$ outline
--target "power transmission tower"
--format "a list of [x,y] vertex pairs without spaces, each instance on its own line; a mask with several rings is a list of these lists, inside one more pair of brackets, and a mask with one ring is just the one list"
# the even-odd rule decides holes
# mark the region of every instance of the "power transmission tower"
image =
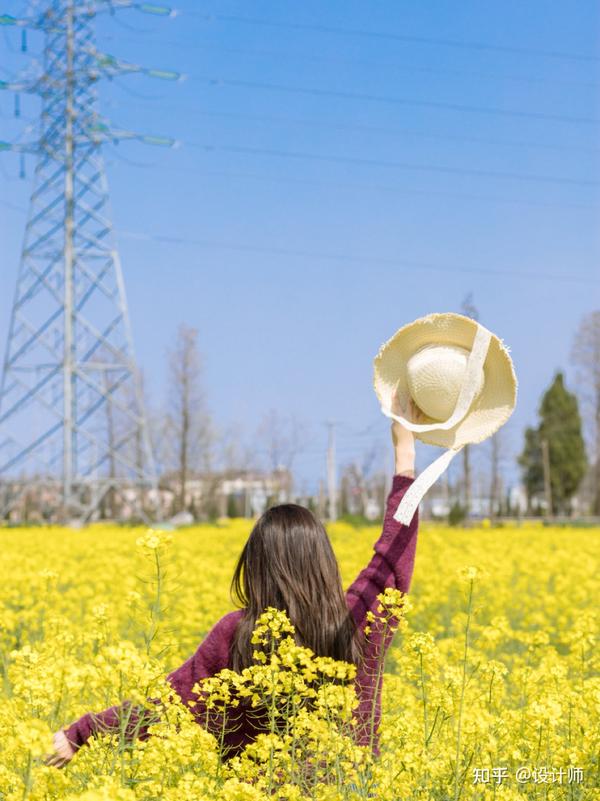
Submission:
[[130,72],[143,72],[167,79],[181,76],[124,62],[96,49],[94,27],[97,13],[129,7],[155,14],[168,14],[170,9],[126,0],[104,1],[40,0],[31,3],[23,18],[0,14],[0,25],[22,28],[23,51],[29,29],[44,35],[43,65],[33,77],[27,74],[20,80],[0,83],[0,89],[37,94],[42,99],[38,138],[26,144],[0,143],[0,149],[34,154],[36,167],[6,347],[0,391],[0,515],[17,514],[23,494],[36,486],[48,497],[52,513],[65,519],[95,517],[105,497],[126,492],[140,513],[144,491],[157,483],[133,348],[123,277],[114,237],[102,149],[107,142],[135,138],[155,144],[173,145],[173,140],[116,129],[98,113],[97,86],[100,79]]

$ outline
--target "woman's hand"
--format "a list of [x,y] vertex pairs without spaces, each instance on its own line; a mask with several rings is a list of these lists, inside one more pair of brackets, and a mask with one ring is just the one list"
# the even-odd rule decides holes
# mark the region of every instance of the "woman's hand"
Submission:
[[63,730],[60,730],[53,735],[53,739],[54,753],[45,757],[44,762],[45,765],[60,768],[64,767],[75,755],[75,751],[68,741]]
[[[414,478],[415,472],[415,438],[413,432],[406,428],[400,423],[394,420],[391,427],[395,458],[395,474],[404,475]],[[391,410],[394,414],[401,416],[412,423],[422,423],[424,416],[410,397],[405,409],[401,404],[395,391],[392,398]]]

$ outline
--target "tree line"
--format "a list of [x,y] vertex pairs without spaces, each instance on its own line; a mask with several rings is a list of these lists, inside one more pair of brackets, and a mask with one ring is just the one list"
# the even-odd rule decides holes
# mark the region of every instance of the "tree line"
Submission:
[[[600,515],[600,311],[593,311],[582,319],[573,341],[570,360],[575,372],[575,390],[567,388],[564,370],[557,370],[539,404],[536,424],[525,428],[522,446],[517,456],[529,514],[568,515],[574,511],[573,498],[578,495],[578,513]],[[174,512],[188,509],[186,488],[192,476],[201,473],[206,476],[260,469],[268,471],[285,471],[293,477],[296,458],[308,444],[314,443],[307,426],[296,418],[269,411],[258,425],[252,447],[245,444],[239,428],[233,426],[219,433],[208,410],[201,377],[202,372],[197,330],[182,324],[169,357],[168,408],[153,416],[152,439],[160,473],[176,488]],[[384,473],[372,469],[376,450],[367,444],[364,457],[342,465],[337,491],[342,513],[355,510],[362,514],[374,499],[382,507],[387,485]],[[506,462],[502,429],[488,442],[489,478],[486,490],[491,517],[513,512],[503,493],[502,464]],[[472,513],[473,477],[471,449],[467,446],[464,450],[459,500],[454,494],[454,517],[458,507],[464,517]],[[321,484],[318,498],[311,498],[311,504],[322,513],[327,513],[327,497]],[[477,310],[470,294],[463,302],[461,312],[477,319]],[[308,495],[294,484],[294,496]],[[205,517],[206,509],[193,512]]]
[[[219,427],[210,411],[204,386],[203,363],[196,329],[182,323],[167,356],[166,394],[159,409],[146,403],[151,448],[143,448],[146,433],[141,418],[134,433],[128,430],[132,416],[120,413],[133,399],[108,395],[105,419],[107,490],[99,502],[97,516],[106,519],[167,519],[178,515],[192,519],[209,519],[224,515],[255,515],[262,506],[288,500],[308,505],[322,517],[333,518],[338,514],[375,519],[381,517],[390,485],[392,468],[387,429],[371,427],[360,434],[348,434],[349,425],[341,425],[339,435],[360,437],[360,447],[353,458],[344,458],[348,451],[334,448],[335,426],[330,421],[330,442],[327,449],[311,427],[296,417],[270,408],[249,432],[236,423]],[[518,514],[600,516],[600,310],[584,315],[574,336],[569,358],[574,387],[567,386],[564,369],[557,369],[539,403],[536,423],[526,427],[517,453],[508,447],[513,420],[476,448],[468,447],[424,498],[423,513],[458,523],[471,516],[508,517]],[[62,520],[60,475],[5,478],[0,487],[7,519],[15,521],[36,520],[54,522]],[[131,479],[120,474],[114,446],[123,440],[129,444],[131,464],[141,465],[149,449],[154,456],[158,487],[137,488]],[[298,460],[310,451],[321,468],[308,482],[299,478]],[[519,468],[523,487],[507,488],[506,471],[510,464]],[[477,320],[478,312],[469,294],[462,303],[461,312]],[[527,383],[526,367],[520,367],[520,386]]]

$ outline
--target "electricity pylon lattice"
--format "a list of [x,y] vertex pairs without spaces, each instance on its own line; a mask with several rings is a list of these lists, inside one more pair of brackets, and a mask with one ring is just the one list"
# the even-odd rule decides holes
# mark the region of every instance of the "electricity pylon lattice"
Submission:
[[[44,32],[43,70],[36,78],[1,86],[6,90],[35,92],[42,97],[38,140],[29,144],[3,147],[36,155],[35,176],[13,304],[0,389],[0,513],[8,514],[34,485],[45,489],[49,504],[60,507],[63,517],[93,518],[107,498],[124,492],[139,512],[144,491],[157,483],[134,355],[123,277],[114,238],[102,145],[117,138],[145,138],[132,132],[114,130],[99,114],[96,87],[99,79],[119,72],[146,71],[97,51],[93,26],[97,12],[131,6],[154,13],[166,13],[166,8],[131,2],[79,2],[56,0],[32,4],[27,18],[0,17],[0,23]],[[170,140],[152,139],[159,144],[171,144]],[[159,77],[175,77],[175,73],[163,73]]]

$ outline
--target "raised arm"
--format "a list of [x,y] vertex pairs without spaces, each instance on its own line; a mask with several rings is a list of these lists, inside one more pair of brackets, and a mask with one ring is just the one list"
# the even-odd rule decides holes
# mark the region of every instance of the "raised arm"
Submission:
[[[346,594],[348,606],[358,626],[364,623],[367,611],[375,611],[377,604],[377,595],[381,593],[388,587],[396,588],[405,593],[409,590],[413,571],[415,555],[419,516],[417,511],[408,527],[394,520],[393,516],[403,495],[415,479],[415,452],[414,435],[394,420],[392,424],[392,437],[395,461],[395,474],[387,501],[382,532],[374,547],[374,553],[369,563],[360,573],[348,589]],[[410,402],[407,410],[400,410],[396,400],[392,411],[403,411],[405,416],[418,423],[421,418],[419,410]]]
[[348,606],[358,626],[363,625],[367,611],[375,611],[377,604],[377,595],[383,592],[387,587],[396,588],[405,593],[409,591],[414,565],[418,526],[418,509],[408,527],[394,520],[393,515],[403,495],[414,480],[414,477],[396,474],[393,479],[392,488],[388,497],[382,533],[374,546],[374,553],[368,564],[358,575],[346,592]]
[[[129,700],[98,713],[88,712],[68,727],[54,734],[55,754],[48,758],[47,764],[61,767],[69,761],[77,750],[98,732],[118,731],[122,722],[126,721],[124,732],[127,739],[146,739],[149,725],[158,719],[158,709],[133,707]],[[226,615],[216,623],[199,646],[195,653],[178,668],[167,676],[169,682],[185,704],[194,698],[192,687],[201,679],[214,675],[227,666],[229,661],[229,643],[242,611],[238,610]],[[148,699],[149,704],[157,704],[156,699]]]

